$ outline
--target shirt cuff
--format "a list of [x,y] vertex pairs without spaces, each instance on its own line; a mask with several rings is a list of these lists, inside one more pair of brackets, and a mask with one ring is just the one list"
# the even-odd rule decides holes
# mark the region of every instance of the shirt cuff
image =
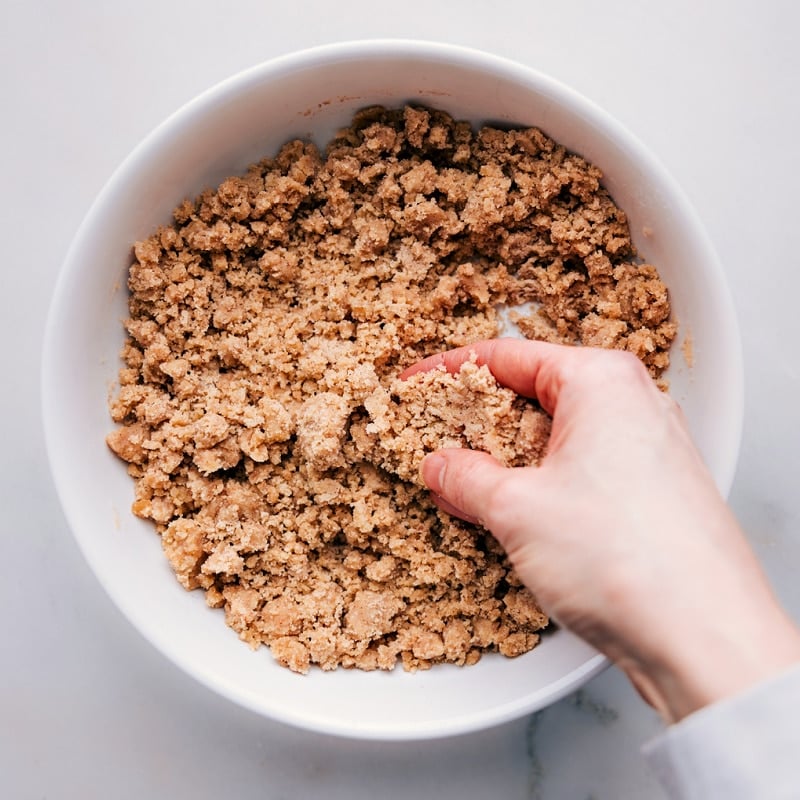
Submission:
[[641,748],[650,767],[673,800],[745,800],[778,800],[800,798],[800,663],[791,669],[753,687],[745,692],[694,712]]

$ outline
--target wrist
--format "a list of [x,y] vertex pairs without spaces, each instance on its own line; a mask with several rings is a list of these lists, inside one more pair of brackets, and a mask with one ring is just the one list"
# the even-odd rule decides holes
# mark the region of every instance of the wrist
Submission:
[[761,614],[756,627],[740,624],[730,626],[693,624],[687,634],[681,637],[677,647],[674,640],[663,654],[645,659],[622,657],[618,663],[645,700],[655,708],[666,722],[675,723],[697,710],[738,694],[800,663],[800,633],[780,608],[775,605],[766,613]]

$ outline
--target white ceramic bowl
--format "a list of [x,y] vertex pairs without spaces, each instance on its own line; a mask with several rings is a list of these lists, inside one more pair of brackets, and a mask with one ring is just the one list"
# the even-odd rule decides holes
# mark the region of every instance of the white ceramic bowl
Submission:
[[311,137],[321,146],[363,106],[376,103],[395,106],[407,101],[431,104],[476,124],[487,121],[528,126],[533,124],[600,167],[612,196],[629,215],[634,241],[646,258],[656,264],[671,291],[675,316],[693,341],[694,367],[688,367],[677,346],[668,378],[723,494],[731,484],[739,443],[743,396],[738,334],[724,277],[710,245],[685,197],[651,154],[605,112],[566,87],[527,68],[480,52],[431,43],[379,41],[328,46],[280,58],[239,74],[203,94],[165,121],[120,166],[91,208],[70,249],[59,278],[48,321],[43,362],[43,410],[48,452],[56,485],[68,521],[90,565],[110,596],[139,631],[171,660],[208,687],[253,710],[301,727],[359,738],[406,739],[442,736],[486,727],[541,708],[580,686],[604,667],[606,660],[568,632],[558,630],[530,653],[513,660],[491,655],[472,668],[441,666],[418,674],[344,671],[299,676],[277,666],[265,648],[252,653],[224,623],[221,613],[206,609],[201,592],[186,593],[174,578],[151,526],[129,513],[134,488],[124,466],[108,451],[103,438],[113,428],[106,405],[118,368],[127,298],[124,290],[132,243],[167,221],[177,202],[273,153],[291,137]]

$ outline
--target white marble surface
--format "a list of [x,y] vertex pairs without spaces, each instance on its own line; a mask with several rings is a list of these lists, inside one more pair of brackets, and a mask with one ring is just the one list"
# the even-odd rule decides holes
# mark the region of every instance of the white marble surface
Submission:
[[4,613],[0,655],[0,794],[10,800],[92,798],[383,798],[402,797],[612,800],[662,797],[639,757],[638,746],[661,726],[616,671],[607,671],[576,695],[532,717],[478,734],[418,744],[361,744],[304,733],[254,716],[194,684],[151,648],[111,605],[76,549],[57,503],[48,472],[39,421],[38,362],[47,304],[65,249],[95,194],[128,151],[167,114],[206,87],[253,63],[306,46],[348,39],[391,36],[434,39],[474,46],[522,61],[570,84],[617,116],[661,158],[692,198],[725,264],[741,321],[747,377],[746,423],[740,467],[730,500],[794,618],[800,618],[800,496],[798,478],[800,360],[794,348],[800,268],[795,182],[800,179],[799,6],[790,0],[725,0],[510,2],[405,0],[401,3],[241,0],[223,5],[209,0],[141,0],[129,3],[5,0],[0,9],[0,160],[2,219],[0,317],[5,365],[2,398],[3,443],[0,599]]

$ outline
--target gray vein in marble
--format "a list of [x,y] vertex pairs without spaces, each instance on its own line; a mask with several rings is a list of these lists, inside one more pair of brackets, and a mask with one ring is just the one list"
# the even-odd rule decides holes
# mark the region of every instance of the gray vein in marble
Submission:
[[541,786],[544,776],[544,768],[538,756],[536,749],[536,736],[545,711],[543,710],[532,714],[529,718],[525,731],[526,745],[526,753],[528,761],[528,800],[542,800]]
[[588,714],[601,725],[607,726],[615,722],[619,718],[619,714],[616,710],[594,698],[585,690],[582,689],[576,692],[568,698],[572,705],[577,709]]

